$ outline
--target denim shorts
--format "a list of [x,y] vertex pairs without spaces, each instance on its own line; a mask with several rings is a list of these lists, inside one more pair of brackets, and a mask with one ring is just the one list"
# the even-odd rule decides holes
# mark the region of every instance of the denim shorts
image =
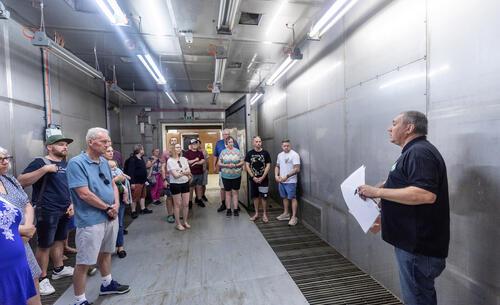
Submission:
[[39,207],[35,208],[36,218],[36,224],[38,243],[38,247],[43,248],[49,248],[53,245],[55,241],[63,241],[67,238],[68,234],[68,222],[70,221],[68,217],[65,213],[60,211],[54,212],[45,210]]
[[295,199],[296,197],[296,183],[280,183],[279,185],[279,189],[280,197],[284,199]]

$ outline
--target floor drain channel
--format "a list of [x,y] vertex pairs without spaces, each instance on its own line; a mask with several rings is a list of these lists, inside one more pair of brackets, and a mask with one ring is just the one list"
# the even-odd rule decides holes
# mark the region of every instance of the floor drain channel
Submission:
[[307,300],[312,305],[403,305],[394,295],[336,251],[300,223],[294,227],[289,227],[286,221],[278,221],[274,218],[281,213],[281,209],[270,209],[270,222],[264,225],[261,221],[256,222],[259,229],[279,258],[284,266]]

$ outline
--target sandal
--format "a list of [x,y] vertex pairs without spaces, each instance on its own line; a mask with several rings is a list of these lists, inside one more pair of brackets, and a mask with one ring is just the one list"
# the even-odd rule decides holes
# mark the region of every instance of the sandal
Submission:
[[190,227],[192,226],[187,223],[184,223],[184,227],[188,229],[192,228]]
[[77,249],[75,248],[69,247],[65,247],[64,249],[64,253],[75,254],[77,253]]
[[250,218],[250,221],[255,221],[260,217],[256,214]]
[[185,227],[181,225],[176,225],[176,227],[175,228],[180,231],[184,231],[185,229]]
[[262,219],[263,223],[268,223],[269,221],[267,216],[263,216]]

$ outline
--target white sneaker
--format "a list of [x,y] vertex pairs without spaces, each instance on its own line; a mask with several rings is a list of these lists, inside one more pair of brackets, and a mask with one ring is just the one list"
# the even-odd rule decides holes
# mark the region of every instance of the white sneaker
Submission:
[[61,278],[73,276],[74,270],[74,268],[70,266],[64,266],[62,270],[59,272],[57,272],[53,271],[52,278],[54,280],[61,279]]
[[289,226],[295,226],[298,222],[298,218],[296,217],[292,217],[288,223]]
[[44,296],[53,294],[55,291],[54,287],[52,286],[48,278],[45,278],[45,279],[39,282],[39,287],[40,295]]
[[290,220],[290,214],[288,214],[282,213],[284,214],[279,215],[276,219],[280,221]]

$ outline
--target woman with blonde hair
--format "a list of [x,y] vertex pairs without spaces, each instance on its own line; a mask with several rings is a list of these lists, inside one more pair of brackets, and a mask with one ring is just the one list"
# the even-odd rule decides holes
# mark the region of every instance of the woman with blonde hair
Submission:
[[[167,162],[167,169],[170,176],[170,189],[173,197],[174,205],[174,212],[176,225],[176,229],[183,231],[187,228],[188,229],[192,227],[188,224],[189,202],[189,181],[191,178],[191,173],[187,159],[181,156],[182,149],[180,144],[175,144],[173,152]],[[180,215],[181,207],[183,216],[184,224],[181,224],[180,219]]]

